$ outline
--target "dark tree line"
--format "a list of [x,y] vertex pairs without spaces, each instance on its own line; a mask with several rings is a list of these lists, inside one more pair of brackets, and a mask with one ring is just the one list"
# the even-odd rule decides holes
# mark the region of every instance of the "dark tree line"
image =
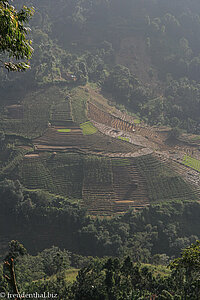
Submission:
[[39,191],[25,191],[18,181],[5,180],[0,183],[1,227],[3,232],[3,236],[11,236],[20,240],[33,254],[46,248],[50,248],[52,244],[69,250],[74,253],[89,256],[124,256],[128,255],[135,261],[152,262],[158,261],[167,261],[169,257],[179,255],[180,251],[198,238],[200,234],[199,220],[200,206],[198,202],[192,201],[183,202],[179,201],[168,202],[161,204],[156,204],[137,212],[131,210],[122,216],[109,219],[93,218],[89,217],[84,209],[64,198],[55,196],[45,192]]
[[[6,297],[7,293],[15,293],[34,294],[28,298],[33,300],[35,291],[39,294],[50,293],[57,298],[65,300],[101,300],[156,299],[162,300],[167,299],[175,300],[186,299],[191,299],[198,300],[200,291],[199,280],[200,268],[199,264],[200,252],[200,242],[198,241],[190,246],[183,250],[180,257],[172,261],[168,266],[168,270],[162,266],[158,268],[151,266],[138,263],[133,263],[129,256],[123,259],[113,258],[94,259],[88,263],[85,267],[80,269],[75,281],[71,282],[67,280],[65,271],[69,266],[69,256],[55,247],[44,251],[35,256],[30,256],[22,245],[16,241],[12,241],[9,246],[9,252],[6,257],[4,263],[4,267],[0,269],[0,293]],[[45,277],[52,274],[46,267],[54,268],[52,277]],[[14,281],[10,280],[10,277],[15,277]],[[12,267],[10,270],[10,262],[12,262]]]

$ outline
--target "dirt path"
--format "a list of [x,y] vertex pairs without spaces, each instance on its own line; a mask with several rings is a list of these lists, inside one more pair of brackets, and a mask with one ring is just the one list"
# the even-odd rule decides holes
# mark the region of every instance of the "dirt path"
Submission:
[[100,123],[94,122],[96,121],[91,120],[95,127],[102,133],[111,137],[116,138],[125,138],[129,139],[129,142],[135,145],[150,149],[152,150],[152,151],[157,149],[157,145],[146,138],[140,135],[139,135],[135,132],[132,133],[121,130],[117,130],[113,128]]

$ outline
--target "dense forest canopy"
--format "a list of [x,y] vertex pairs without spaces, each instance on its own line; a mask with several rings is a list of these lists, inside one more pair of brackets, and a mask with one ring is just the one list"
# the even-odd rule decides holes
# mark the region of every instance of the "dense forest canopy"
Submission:
[[[3,300],[12,295],[11,291],[16,289],[15,295],[25,298],[31,299],[48,297],[52,299],[56,298],[66,300],[101,300],[105,299],[112,300],[140,300],[156,298],[160,300],[172,300],[191,299],[198,300],[199,290],[199,281],[198,283],[199,271],[200,241],[198,241],[182,251],[181,257],[172,261],[168,268],[133,263],[129,256],[123,259],[115,258],[94,259],[88,257],[87,259],[89,264],[78,271],[77,269],[72,269],[70,274],[69,264],[74,262],[67,251],[61,251],[58,247],[54,247],[44,250],[36,256],[29,255],[23,245],[14,240],[9,243],[9,251],[5,259],[4,267],[0,269],[0,293]],[[10,270],[10,266],[14,261],[16,270],[15,274],[18,283],[13,284],[12,282],[6,283],[5,278],[13,274]],[[74,275],[78,275],[74,280]]]
[[109,1],[105,0],[99,1],[57,1],[55,6],[55,1],[15,1],[16,5],[22,6],[24,4],[35,7],[35,15],[31,22],[33,46],[35,50],[32,62],[32,70],[23,77],[1,74],[1,87],[7,89],[11,80],[14,89],[22,80],[29,89],[50,83],[58,84],[65,81],[65,74],[70,72],[78,77],[78,84],[83,84],[88,81],[97,83],[105,93],[109,93],[116,102],[123,105],[133,112],[138,114],[145,120],[151,124],[161,124],[184,128],[187,132],[199,133],[199,108],[200,40],[199,36],[200,24],[200,5],[198,1],[138,1],[134,0],[118,1]]

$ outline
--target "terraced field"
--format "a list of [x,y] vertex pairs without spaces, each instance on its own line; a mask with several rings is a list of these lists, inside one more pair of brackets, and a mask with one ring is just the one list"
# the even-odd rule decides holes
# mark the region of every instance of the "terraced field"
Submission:
[[54,183],[52,179],[52,177],[49,171],[44,165],[42,161],[39,156],[37,157],[33,157],[25,156],[25,157],[22,164],[20,168],[20,172],[19,173],[21,176],[20,180],[24,186],[30,189],[42,189],[47,190],[53,193],[55,192],[54,187]]
[[97,132],[96,126],[95,128],[92,123],[89,121],[86,122],[81,124],[80,125],[81,130],[82,128],[83,135],[91,135]]
[[42,157],[44,162],[45,167],[48,169],[52,177],[52,179],[56,188],[56,193],[61,194],[67,196],[71,198],[82,199],[82,192],[83,170],[83,160],[82,156],[78,154],[68,153],[63,153],[61,154],[57,153],[55,157],[49,154]]
[[146,181],[149,201],[159,201],[177,199],[187,200],[198,199],[192,187],[188,184],[179,176],[171,169],[151,155],[142,156],[135,159],[136,165],[140,173],[144,177]]
[[76,89],[72,90],[70,97],[71,97],[72,111],[73,119],[76,124],[80,124],[85,122],[88,121],[87,112],[87,103],[89,96],[87,92],[84,89],[80,88],[74,88]]
[[187,182],[192,189],[197,199],[200,199],[200,177],[198,172],[185,165],[180,161],[182,160],[171,159],[171,157],[166,157],[165,155],[157,154],[155,152],[154,156],[158,159],[166,166],[170,166],[171,169],[186,182]]
[[97,158],[93,158],[89,165],[85,162],[84,167],[83,200],[84,205],[88,208],[90,214],[99,215],[107,215],[117,213],[121,213],[132,207],[136,209],[142,208],[152,202],[166,201],[174,199],[187,200],[194,200],[198,198],[195,192],[183,179],[152,156],[151,155],[148,155],[137,158],[119,159],[112,159],[108,160],[102,159],[97,162]]
[[[180,175],[164,163],[151,154],[158,148],[162,151],[168,149],[165,143],[168,132],[166,128],[158,130],[154,128],[145,127],[144,124],[135,126],[129,118],[122,117],[115,111],[116,117],[112,111],[112,107],[104,103],[102,97],[93,100],[96,105],[90,104],[90,112],[87,117],[88,101],[91,95],[83,88],[74,88],[68,97],[62,89],[55,88],[55,90],[49,89],[40,95],[36,101],[24,102],[24,111],[22,120],[9,120],[10,124],[5,120],[0,121],[14,128],[15,132],[31,137],[34,145],[34,152],[28,154],[24,147],[6,166],[2,166],[1,173],[8,178],[18,178],[24,186],[30,189],[43,189],[55,194],[66,196],[74,200],[80,199],[82,204],[91,215],[110,215],[123,213],[131,207],[140,209],[154,202],[166,201],[174,199],[187,200],[195,200],[199,199],[192,186],[186,183]],[[185,155],[183,163],[195,170],[199,171],[199,160]],[[103,123],[99,123],[103,129],[108,122],[112,127],[100,131],[87,119],[92,114]],[[103,111],[106,106],[108,113]],[[136,134],[132,129],[136,127]],[[96,93],[91,93],[95,97]]]
[[134,132],[135,128],[135,125],[131,122],[129,122],[107,112],[101,109],[93,103],[92,102],[88,102],[88,107],[87,105],[88,111],[88,118],[96,122],[104,124],[113,128],[123,130],[129,132]]
[[55,103],[51,108],[51,112],[50,123],[54,126],[71,126],[73,123],[73,119],[71,109],[71,103],[69,98],[68,97],[65,101],[65,102],[60,103],[55,105]]
[[67,133],[71,132],[71,129],[64,128],[62,129],[57,129],[58,132]]
[[2,179],[8,176],[10,175],[8,174],[12,174],[13,171],[16,167],[18,165],[23,161],[24,157],[24,156],[26,152],[24,149],[15,149],[7,156],[6,160],[4,155],[3,161],[1,161],[0,166],[0,179]]
[[81,129],[77,127],[71,127],[71,132],[60,132],[57,130],[63,130],[66,128],[58,127],[53,128],[48,128],[45,133],[39,138],[33,140],[35,147],[36,151],[72,151],[72,150],[76,151],[98,153],[126,153],[138,151],[142,147],[126,143],[122,142],[124,141],[114,139],[97,132],[97,133],[89,135],[84,135]]
[[53,193],[66,196],[70,198],[79,199],[83,199],[83,205],[88,208],[89,213],[93,215],[109,215],[127,210],[130,206],[140,208],[146,205],[147,197],[144,180],[133,165],[131,159],[111,159],[92,155],[88,156],[71,153],[61,153],[53,154],[49,153],[39,154],[29,154],[25,156],[23,161],[15,168],[14,173],[17,178],[21,181],[24,186],[30,189],[43,189]]
[[82,198],[82,188],[83,174],[82,159],[81,155],[68,153],[56,154],[57,155],[47,153],[40,155],[26,155],[23,161],[15,170],[15,174],[21,182],[26,188],[33,189],[43,189],[56,194],[63,195],[67,197],[79,199]]
[[82,199],[82,205],[88,209],[89,214],[94,215],[109,215],[122,213],[131,207],[139,209],[153,202],[166,201],[174,199],[187,200],[197,200],[198,196],[189,184],[188,184],[172,170],[167,167],[161,162],[151,155],[145,155],[133,158],[111,158],[93,155],[86,155],[75,153],[54,153],[43,152],[39,154],[29,154],[25,155],[23,160],[16,166],[8,176],[17,178],[26,187],[30,189],[43,189],[53,193],[74,199]]
[[113,179],[112,166],[111,159],[98,157],[94,156],[88,156],[84,161],[84,167],[83,196],[83,205],[88,208],[89,213],[95,215],[100,214],[107,215],[111,215],[113,212],[114,202],[116,198],[116,195],[113,188]]
[[135,165],[135,159],[112,159],[113,175],[113,186],[116,193],[118,199],[116,199],[115,204],[115,212],[125,212],[128,208],[133,207],[139,209],[145,206],[149,203],[147,191],[145,178],[139,173],[137,168]]
[[197,171],[200,172],[200,160],[198,160],[189,156],[185,155],[183,160],[182,163],[187,166],[188,166]]
[[97,130],[90,121],[82,122],[87,120],[86,115],[86,103],[88,96],[86,92],[83,89],[77,88],[71,94],[65,101],[53,105],[51,109],[51,121],[50,119],[51,126],[47,128],[44,134],[33,140],[36,151],[73,151],[95,153],[118,153],[120,152],[125,153],[134,152],[140,149],[140,146],[131,145],[120,140],[116,140],[97,132]]
[[1,129],[6,133],[11,134],[15,134],[30,138],[34,138],[43,134],[47,126],[50,119],[51,107],[53,103],[63,101],[65,96],[63,92],[60,88],[56,87],[49,87],[51,88],[42,89],[37,92],[34,92],[30,94],[22,100],[21,105],[23,110],[23,114],[21,119],[9,119],[6,115],[1,117],[0,121],[0,125]]

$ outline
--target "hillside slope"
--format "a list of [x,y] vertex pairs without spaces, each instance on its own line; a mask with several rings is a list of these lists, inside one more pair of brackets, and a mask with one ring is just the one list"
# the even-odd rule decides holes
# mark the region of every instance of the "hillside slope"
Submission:
[[[85,87],[75,87],[69,91],[64,88],[51,88],[52,103],[48,97],[48,108],[46,105],[46,120],[41,123],[39,116],[34,111],[30,111],[35,126],[41,135],[28,141],[33,145],[29,148],[22,142],[16,149],[23,149],[24,153],[20,160],[14,163],[14,158],[10,158],[7,164],[6,173],[2,171],[2,179],[5,173],[7,178],[19,180],[27,189],[41,189],[73,199],[79,199],[82,206],[87,208],[89,214],[96,215],[111,215],[125,212],[131,207],[140,209],[152,203],[173,200],[199,200],[199,192],[198,169],[184,163],[184,154],[191,155],[198,161],[198,146],[184,144],[177,141],[172,144],[168,144],[168,138],[171,128],[151,127],[124,112],[119,111],[111,102],[102,95],[98,89],[94,89],[89,85]],[[26,126],[27,136],[32,137],[32,128]],[[32,102],[23,101],[24,105],[32,107]],[[16,135],[19,130],[16,126],[13,130]],[[40,104],[39,97],[36,101],[39,110]],[[21,118],[21,123],[24,124],[24,114]],[[182,173],[182,168],[186,168],[186,173]],[[43,95],[48,95],[46,90]],[[9,120],[14,120],[11,115]],[[57,97],[53,97],[52,91]],[[6,151],[2,149],[2,155]]]

